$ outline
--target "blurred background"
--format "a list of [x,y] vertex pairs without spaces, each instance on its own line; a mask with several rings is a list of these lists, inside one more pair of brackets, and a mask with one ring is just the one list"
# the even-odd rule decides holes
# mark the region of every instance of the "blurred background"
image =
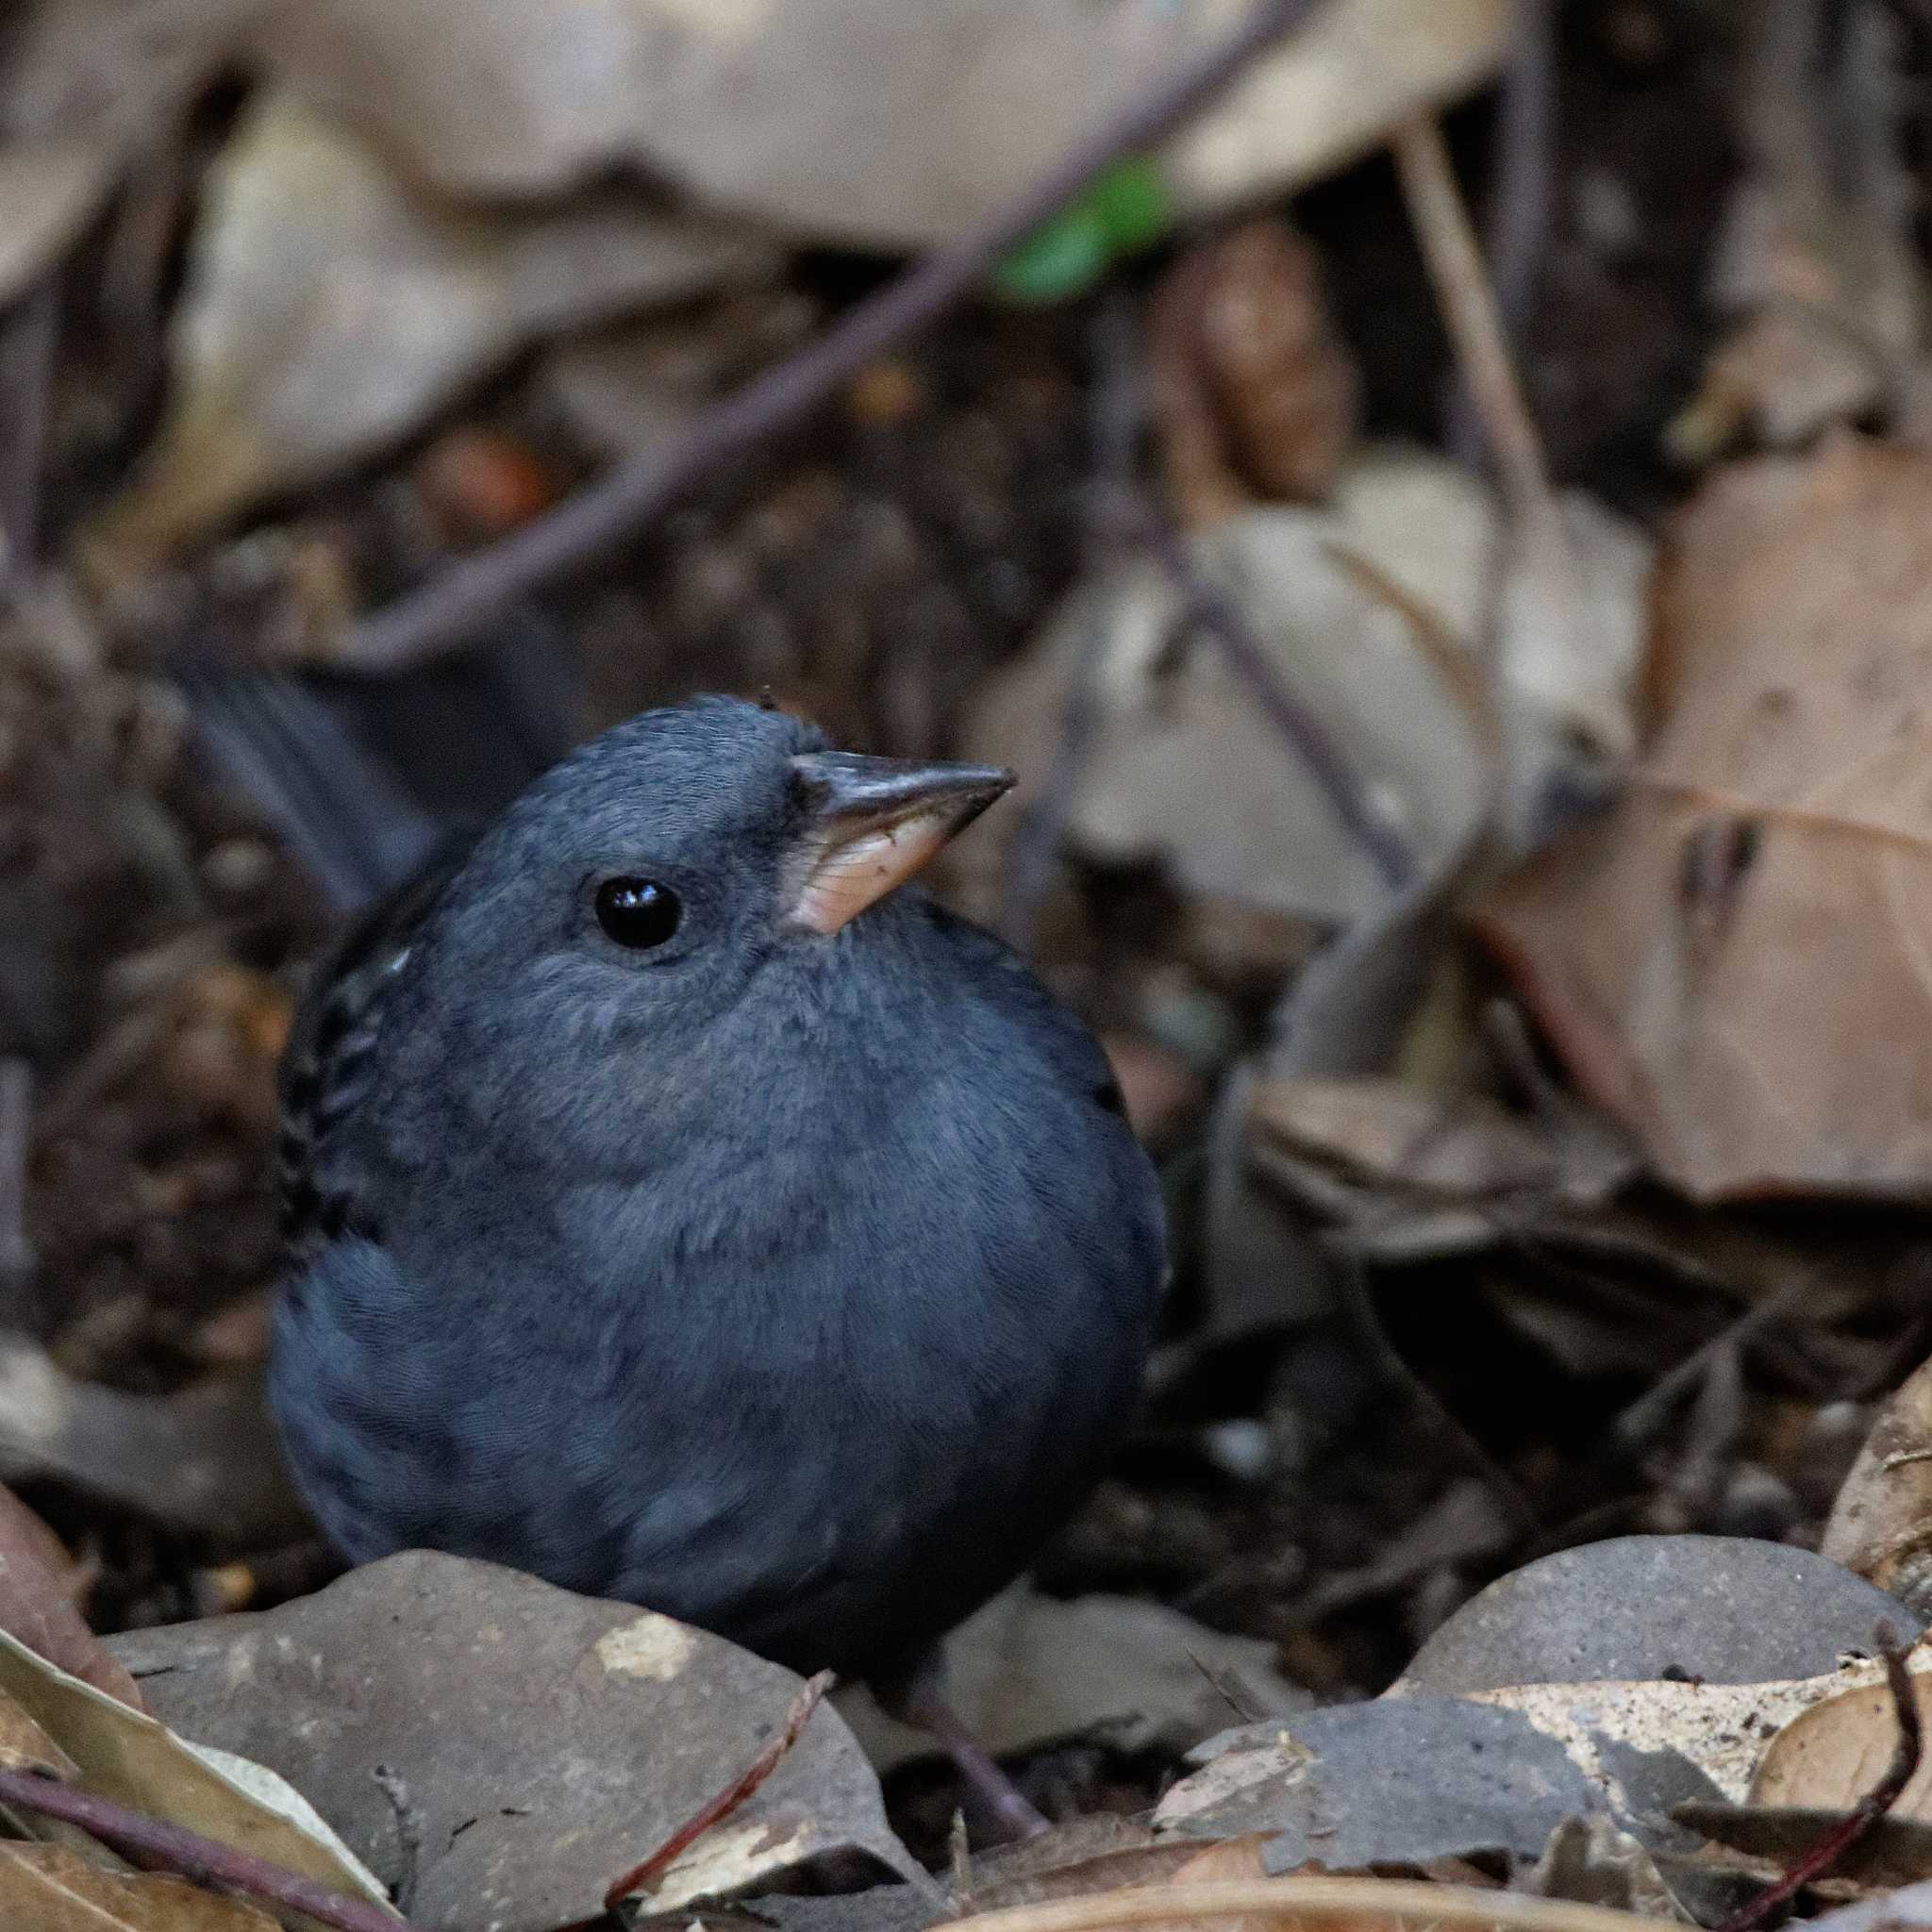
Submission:
[[[1932,1346],[1932,558],[1926,318],[1932,12],[1917,0],[1339,0],[1291,8],[1205,111],[1172,130],[1131,116],[1241,28],[1235,0],[18,0],[0,22],[0,1471],[61,1533],[89,1618],[108,1630],[275,1603],[331,1574],[264,1456],[256,1385],[274,1271],[274,1073],[305,969],[344,917],[579,739],[641,708],[703,690],[773,694],[855,749],[1009,762],[1020,789],[951,854],[938,891],[1022,946],[1102,1035],[1170,1192],[1178,1274],[1144,1422],[1123,1463],[997,1619],[1002,1671],[1036,1671],[1023,1719],[972,1711],[1006,1751],[1079,1731],[1070,1655],[1148,1674],[1136,1735],[1043,1754],[1033,1781],[1095,1804],[1238,1711],[1375,1693],[1475,1589],[1535,1556],[1628,1530],[1711,1530],[1818,1547],[1909,1596],[1910,1577],[1831,1510],[1874,1417]],[[1085,183],[1044,220],[999,226],[1083,140]],[[958,270],[907,302],[893,278],[948,246]]]

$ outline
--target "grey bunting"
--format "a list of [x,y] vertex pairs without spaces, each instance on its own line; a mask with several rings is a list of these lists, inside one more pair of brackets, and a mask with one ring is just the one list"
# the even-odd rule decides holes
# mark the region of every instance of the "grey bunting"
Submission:
[[298,1484],[326,1533],[354,1560],[424,1545],[504,1562],[579,1591],[637,1602],[716,1631],[791,1666],[891,1678],[1020,1569],[1096,1479],[1134,1407],[1165,1274],[1161,1197],[1096,1042],[1011,952],[907,881],[1011,783],[1003,771],[844,755],[787,713],[714,698],[630,719],[548,771],[465,851],[427,872],[348,935],[302,1008],[285,1078],[283,1179],[289,1262],[274,1325],[270,1392]]

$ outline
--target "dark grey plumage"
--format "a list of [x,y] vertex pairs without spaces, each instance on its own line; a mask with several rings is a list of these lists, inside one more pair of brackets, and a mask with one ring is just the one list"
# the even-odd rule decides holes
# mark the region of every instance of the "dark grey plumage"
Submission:
[[[351,939],[304,1010],[287,1080],[290,1279],[276,1316],[270,1389],[297,1478],[326,1531],[356,1559],[419,1543],[508,1562],[572,1588],[664,1608],[795,1665],[880,1673],[898,1666],[1015,1573],[1094,1479],[1134,1404],[1165,1265],[1158,1190],[1091,1037],[997,941],[902,888],[827,936],[782,920],[801,830],[795,758],[822,741],[788,715],[712,699],[630,720],[546,774],[475,844]],[[613,873],[667,880],[685,901],[675,939],[641,955],[609,944],[586,912],[588,890]]]

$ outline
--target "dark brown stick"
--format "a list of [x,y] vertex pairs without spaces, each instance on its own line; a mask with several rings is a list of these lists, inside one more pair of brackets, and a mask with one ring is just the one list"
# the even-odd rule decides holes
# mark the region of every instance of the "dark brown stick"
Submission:
[[1907,1646],[1899,1644],[1891,1628],[1881,1624],[1876,1639],[1892,1701],[1898,1735],[1893,1758],[1880,1779],[1845,1818],[1824,1834],[1783,1877],[1722,1924],[1718,1932],[1755,1932],[1778,1907],[1789,1903],[1806,1885],[1828,1874],[1877,1824],[1894,1805],[1919,1765],[1922,1747],[1922,1727],[1913,1684],[1906,1666]]
[[227,1889],[308,1916],[338,1932],[411,1932],[408,1923],[385,1908],[334,1890],[261,1858],[30,1772],[0,1769],[0,1805],[73,1824],[143,1867],[164,1870],[206,1886]]
[[366,672],[390,672],[458,647],[491,614],[638,533],[717,466],[822,407],[874,357],[938,317],[980,283],[1004,256],[1118,158],[1151,146],[1231,81],[1259,51],[1303,22],[1317,0],[1258,0],[1244,23],[1224,42],[1161,78],[1074,147],[1033,185],[962,238],[927,255],[873,296],[854,306],[822,338],[709,408],[670,450],[624,463],[545,516],[366,619],[351,634],[339,663]]
[[656,1883],[666,1870],[690,1845],[742,1805],[769,1777],[794,1744],[834,1679],[834,1673],[824,1670],[806,1682],[791,1704],[783,1726],[740,1776],[704,1804],[650,1855],[613,1882],[607,1890],[604,1902],[606,1912],[614,1912],[621,1902]]
[[59,310],[58,276],[51,274],[15,301],[0,320],[0,589],[17,589],[26,581],[39,560],[42,484]]

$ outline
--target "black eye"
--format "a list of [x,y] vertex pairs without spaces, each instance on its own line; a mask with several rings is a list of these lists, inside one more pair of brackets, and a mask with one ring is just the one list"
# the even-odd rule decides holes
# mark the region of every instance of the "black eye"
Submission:
[[629,949],[645,950],[663,944],[675,933],[681,917],[681,904],[675,892],[656,881],[639,877],[619,877],[607,880],[597,889],[595,911],[604,932],[614,941]]

